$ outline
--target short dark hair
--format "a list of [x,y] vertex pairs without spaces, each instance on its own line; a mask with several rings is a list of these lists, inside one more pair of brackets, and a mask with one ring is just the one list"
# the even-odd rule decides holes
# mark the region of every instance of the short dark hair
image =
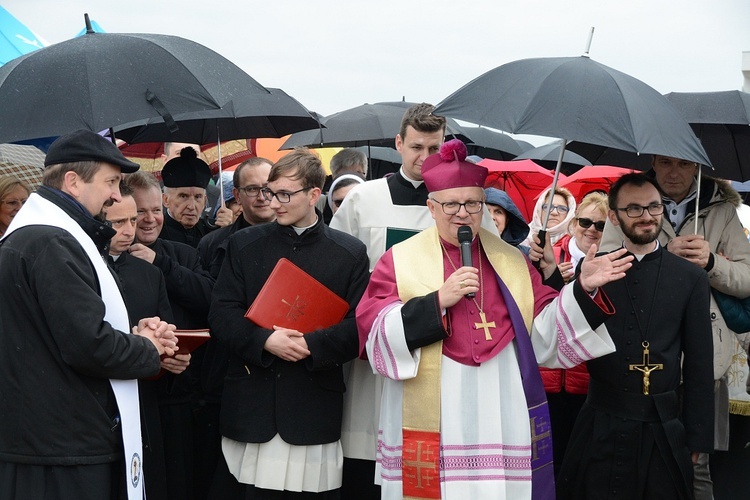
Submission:
[[102,166],[103,162],[88,160],[84,161],[57,164],[51,165],[45,168],[42,180],[42,185],[61,190],[63,186],[64,178],[66,173],[72,171],[79,175],[85,183],[91,182],[94,176]]
[[298,147],[283,157],[273,165],[269,175],[269,182],[274,181],[283,176],[288,176],[294,180],[301,180],[304,188],[323,188],[325,180],[325,175],[320,158],[314,153],[306,148]]
[[426,103],[421,103],[412,106],[407,110],[403,116],[399,133],[402,140],[405,138],[407,126],[411,126],[417,131],[425,133],[430,133],[442,130],[444,134],[446,128],[447,122],[446,118],[441,116],[432,114],[436,106]]
[[237,166],[234,172],[233,177],[233,188],[240,188],[240,179],[241,171],[246,167],[251,167],[260,165],[265,163],[273,166],[273,162],[265,158],[259,157],[255,157],[244,161]]
[[630,185],[637,187],[641,187],[647,184],[654,186],[658,193],[662,196],[662,191],[654,179],[642,173],[630,173],[622,176],[611,186],[608,197],[609,207],[612,211],[618,209],[618,202],[619,192],[623,186]]

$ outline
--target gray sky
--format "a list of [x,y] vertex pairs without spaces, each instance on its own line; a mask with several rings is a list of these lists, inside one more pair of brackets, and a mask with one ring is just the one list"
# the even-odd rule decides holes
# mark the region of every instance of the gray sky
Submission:
[[469,0],[455,1],[381,0],[186,0],[180,1],[152,0],[106,1],[80,0],[0,0],[7,10],[50,43],[61,42],[82,30],[85,11],[108,32],[157,33],[181,36],[199,42],[228,58],[265,86],[281,88],[311,109],[325,115],[368,102],[400,100],[431,102],[435,104],[472,79],[493,68],[513,60],[535,57],[579,56],[584,52],[591,26],[596,28],[590,53],[592,59],[640,79],[661,92],[742,89],[742,51],[750,51],[750,0]]

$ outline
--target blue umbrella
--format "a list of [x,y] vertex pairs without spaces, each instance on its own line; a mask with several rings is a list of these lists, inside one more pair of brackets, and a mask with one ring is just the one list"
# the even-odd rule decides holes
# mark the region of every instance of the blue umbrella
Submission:
[[40,48],[44,47],[46,43],[40,40],[38,36],[0,5],[0,66],[11,60]]

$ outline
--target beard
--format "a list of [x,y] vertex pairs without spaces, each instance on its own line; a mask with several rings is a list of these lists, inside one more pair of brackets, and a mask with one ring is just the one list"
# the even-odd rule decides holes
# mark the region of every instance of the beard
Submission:
[[623,233],[633,244],[640,245],[644,245],[652,243],[657,239],[663,223],[663,219],[654,226],[653,232],[645,233],[637,233],[635,229],[635,225],[630,226],[617,213],[617,218],[620,224],[620,227]]

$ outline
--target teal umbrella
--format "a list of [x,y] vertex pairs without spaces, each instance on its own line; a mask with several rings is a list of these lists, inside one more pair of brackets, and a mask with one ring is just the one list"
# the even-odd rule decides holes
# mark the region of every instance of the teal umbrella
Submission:
[[48,44],[41,39],[27,27],[0,5],[0,66],[20,56],[41,48]]

